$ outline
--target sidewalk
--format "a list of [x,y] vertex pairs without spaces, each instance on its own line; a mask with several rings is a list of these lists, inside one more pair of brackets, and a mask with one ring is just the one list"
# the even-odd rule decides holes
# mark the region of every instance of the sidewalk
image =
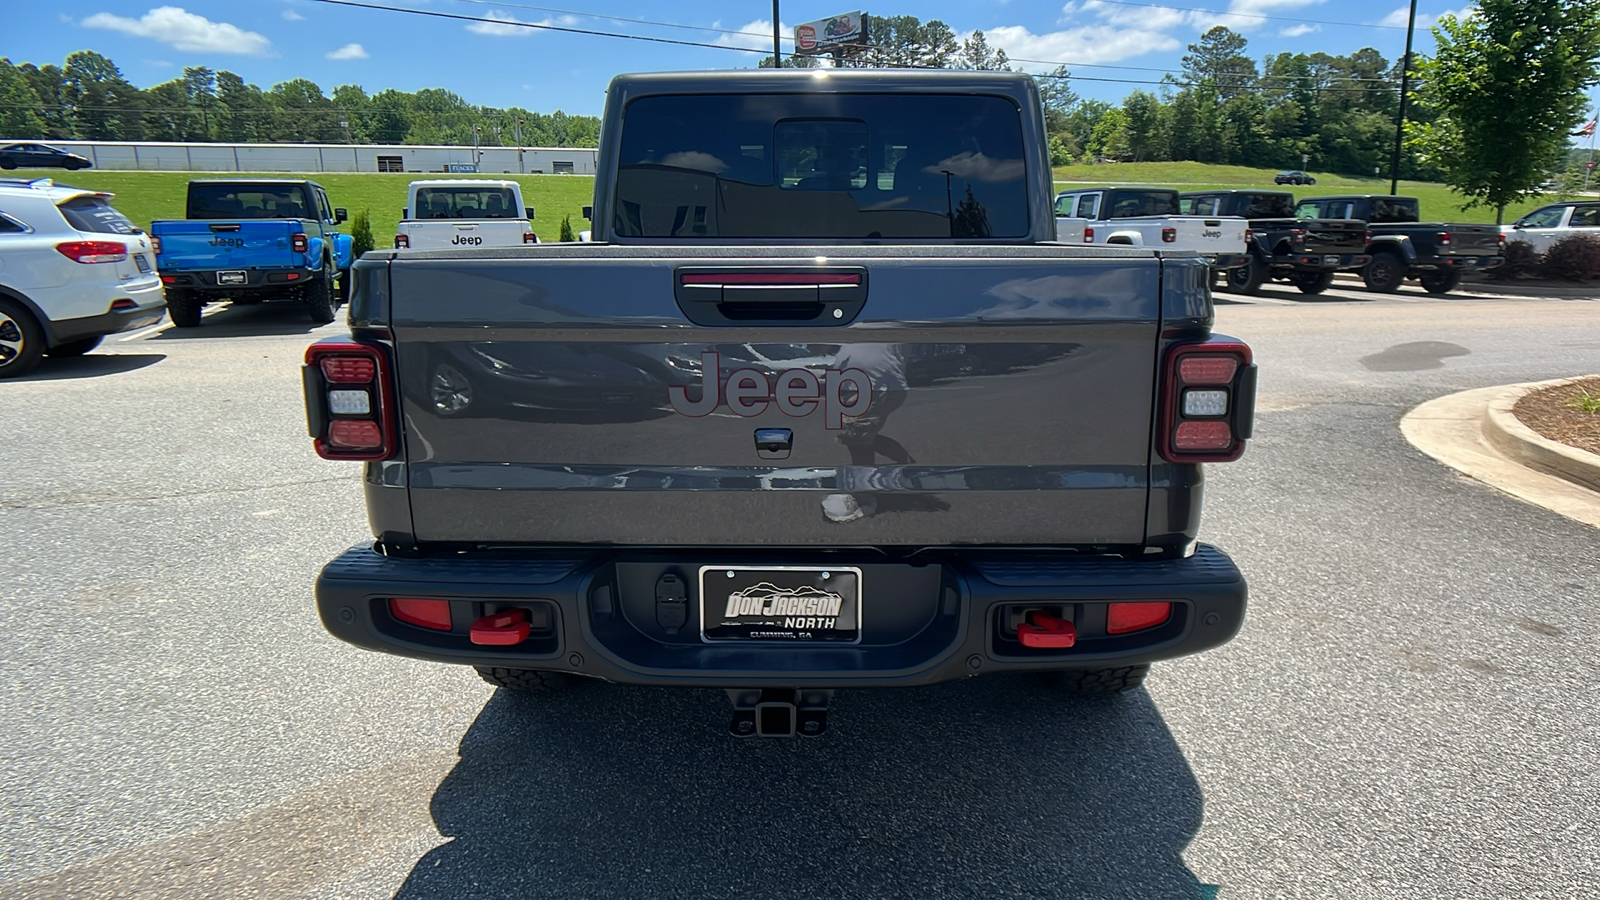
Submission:
[[1516,419],[1511,410],[1525,393],[1573,380],[1559,379],[1551,381],[1497,386],[1448,395],[1420,405],[1402,418],[1401,429],[1406,439],[1424,453],[1474,479],[1515,497],[1600,529],[1600,456],[1543,438]]

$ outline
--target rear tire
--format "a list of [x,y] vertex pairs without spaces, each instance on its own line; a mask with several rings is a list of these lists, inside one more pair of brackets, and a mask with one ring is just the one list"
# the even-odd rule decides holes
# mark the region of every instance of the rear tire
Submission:
[[1065,692],[1080,694],[1099,694],[1122,693],[1134,690],[1141,686],[1151,668],[1147,664],[1107,669],[1089,670],[1070,670],[1048,673],[1054,687]]
[[27,309],[20,304],[5,298],[0,298],[0,379],[23,376],[36,368],[44,355],[45,341],[43,330]]
[[1447,294],[1459,286],[1463,274],[1458,270],[1450,270],[1438,270],[1426,272],[1420,275],[1419,280],[1422,286],[1428,293],[1439,295]]
[[1290,279],[1293,284],[1304,293],[1313,295],[1322,293],[1334,282],[1334,272],[1327,271],[1313,274],[1297,274]]
[[1227,290],[1234,293],[1253,295],[1258,293],[1266,278],[1265,270],[1254,257],[1250,257],[1248,262],[1244,265],[1227,270],[1226,279]]
[[1362,271],[1362,277],[1368,290],[1381,293],[1391,293],[1396,291],[1404,281],[1407,267],[1397,254],[1390,252],[1376,252]]
[[0,169],[7,170],[14,170],[17,168],[17,164],[13,161],[9,160],[0,160]]
[[96,348],[103,341],[103,336],[92,337],[61,344],[47,350],[47,355],[53,358],[65,358],[81,356]]
[[323,269],[306,289],[306,302],[311,321],[317,324],[326,324],[335,320],[337,313],[337,305],[331,268],[325,265]]
[[167,311],[174,325],[179,328],[196,328],[201,322],[201,314],[204,304],[203,300],[194,292],[177,289],[168,289],[166,293]]
[[546,693],[573,685],[576,680],[573,676],[560,672],[499,667],[474,666],[477,672],[483,680],[493,685],[510,690],[527,693]]

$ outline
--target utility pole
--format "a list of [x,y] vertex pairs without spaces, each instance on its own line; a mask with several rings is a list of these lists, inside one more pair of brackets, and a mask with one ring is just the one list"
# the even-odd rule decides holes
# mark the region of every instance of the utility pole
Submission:
[[1398,111],[1395,140],[1391,162],[1391,176],[1390,195],[1396,194],[1398,186],[1398,172],[1407,110],[1409,87],[1409,79],[1416,14],[1417,0],[1411,0],[1409,14]]
[[780,0],[773,0],[772,26],[773,30],[773,49],[774,69],[781,69],[780,27],[780,15],[779,8]]

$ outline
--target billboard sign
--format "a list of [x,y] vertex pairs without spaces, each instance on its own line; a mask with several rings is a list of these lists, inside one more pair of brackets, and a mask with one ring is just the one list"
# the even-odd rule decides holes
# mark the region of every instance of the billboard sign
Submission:
[[795,53],[801,55],[812,55],[829,52],[840,45],[864,45],[867,39],[865,15],[860,12],[851,12],[797,26],[794,31]]

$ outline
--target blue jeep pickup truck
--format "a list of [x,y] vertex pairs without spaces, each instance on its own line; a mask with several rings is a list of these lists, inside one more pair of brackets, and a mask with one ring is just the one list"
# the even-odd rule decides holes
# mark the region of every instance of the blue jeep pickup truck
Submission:
[[171,317],[177,328],[197,327],[204,303],[227,299],[248,304],[274,298],[304,301],[313,322],[330,323],[347,295],[352,254],[351,237],[335,230],[348,217],[345,209],[332,207],[323,186],[308,180],[251,179],[247,180],[196,180],[189,183],[185,220],[153,221],[151,231]]

